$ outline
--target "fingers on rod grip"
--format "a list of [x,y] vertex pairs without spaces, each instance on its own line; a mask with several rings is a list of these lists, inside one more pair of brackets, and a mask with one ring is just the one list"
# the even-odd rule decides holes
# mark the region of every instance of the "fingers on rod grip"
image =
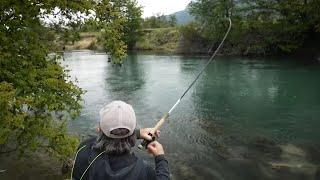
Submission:
[[143,149],[143,148],[147,149],[147,146],[152,142],[155,141],[156,137],[155,139],[155,135],[154,137],[151,133],[147,134],[152,137],[152,140],[151,141],[149,140],[143,140],[142,142],[138,147],[139,149]]

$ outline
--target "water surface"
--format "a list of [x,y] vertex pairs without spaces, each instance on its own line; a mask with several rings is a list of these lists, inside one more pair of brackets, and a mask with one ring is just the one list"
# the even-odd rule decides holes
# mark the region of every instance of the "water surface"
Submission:
[[[299,149],[303,145],[317,146],[320,135],[319,127],[320,107],[320,69],[318,65],[308,65],[297,61],[277,60],[250,60],[243,58],[219,58],[210,65],[204,74],[182,101],[172,114],[168,123],[164,125],[160,141],[165,147],[174,179],[187,179],[191,178],[206,179],[212,178],[221,179],[230,179],[267,178],[276,179],[285,176],[291,177],[290,173],[284,172],[279,174],[266,165],[269,161],[283,161],[278,156],[274,160],[259,150],[271,148],[271,155],[276,147],[263,147],[259,149],[261,142],[273,146],[293,144]],[[89,52],[73,52],[65,55],[66,60],[64,64],[71,70],[71,76],[77,78],[79,86],[88,91],[84,96],[84,107],[81,117],[71,123],[70,130],[83,134],[94,134],[94,129],[98,119],[98,111],[105,104],[114,100],[123,100],[133,105],[138,121],[139,127],[152,127],[163,114],[168,111],[195,76],[199,69],[207,62],[207,58],[137,54],[130,55],[122,67],[115,66],[108,63],[105,54],[93,54]],[[137,152],[152,162],[145,153]],[[246,152],[255,154],[245,156]],[[297,178],[296,174],[293,173],[292,178]],[[263,172],[266,168],[270,172]]]
[[[320,132],[320,69],[319,65],[302,63],[294,60],[272,59],[258,60],[232,57],[226,58],[219,57],[213,62],[175,110],[167,123],[163,126],[160,141],[165,147],[166,155],[169,161],[173,179],[302,179],[316,179],[318,167],[320,160],[319,144]],[[107,56],[103,54],[96,54],[90,51],[66,53],[62,64],[69,69],[72,79],[76,78],[80,87],[87,91],[83,97],[84,101],[82,115],[76,120],[71,122],[69,128],[71,132],[81,134],[84,138],[95,134],[95,127],[99,119],[98,112],[103,105],[115,100],[122,100],[131,104],[135,110],[139,127],[152,127],[163,114],[168,111],[206,62],[208,58],[139,54],[130,54],[122,67],[115,66],[107,62]],[[137,154],[143,157],[152,165],[154,160],[145,152],[135,150]],[[275,168],[272,163],[280,164],[280,168]]]

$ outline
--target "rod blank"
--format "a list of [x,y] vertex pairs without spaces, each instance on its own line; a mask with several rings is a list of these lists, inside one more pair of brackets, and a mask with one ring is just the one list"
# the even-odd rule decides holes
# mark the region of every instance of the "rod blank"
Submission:
[[[217,48],[214,53],[206,64],[200,71],[196,77],[188,87],[183,93],[182,95],[171,108],[157,123],[155,127],[153,128],[153,132],[149,132],[152,134],[153,134],[158,130],[159,130],[164,123],[168,118],[172,112],[177,106],[190,89],[192,88],[195,83],[203,73],[205,70],[214,59],[218,52],[220,50],[224,43],[226,39],[227,38],[232,26],[232,22],[230,18],[228,18],[229,23],[229,27],[221,42]],[[144,146],[146,149],[146,146],[150,143],[145,140],[138,146],[141,150]],[[211,49],[211,47],[209,51],[210,53]]]

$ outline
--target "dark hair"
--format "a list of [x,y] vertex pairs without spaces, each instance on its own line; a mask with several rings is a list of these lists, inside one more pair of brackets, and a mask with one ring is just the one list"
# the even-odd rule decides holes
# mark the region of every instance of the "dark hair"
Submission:
[[[108,137],[101,131],[100,131],[97,139],[94,145],[93,144],[93,149],[95,149],[101,151],[106,151],[106,154],[111,155],[120,155],[131,152],[131,148],[135,146],[135,142],[136,140],[134,132],[131,136],[125,138],[117,139]],[[129,130],[128,129],[120,128],[112,131],[111,130],[111,134],[118,135],[124,135],[128,134]]]

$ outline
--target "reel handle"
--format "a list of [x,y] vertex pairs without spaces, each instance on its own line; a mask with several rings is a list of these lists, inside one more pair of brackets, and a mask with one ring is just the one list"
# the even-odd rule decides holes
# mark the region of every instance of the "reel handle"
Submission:
[[142,144],[138,145],[138,147],[140,150],[147,149],[147,146],[152,142],[155,141],[156,137],[154,136],[150,133],[147,135],[149,135],[153,138],[152,139],[151,141],[149,140],[145,140],[145,139],[140,143]]

